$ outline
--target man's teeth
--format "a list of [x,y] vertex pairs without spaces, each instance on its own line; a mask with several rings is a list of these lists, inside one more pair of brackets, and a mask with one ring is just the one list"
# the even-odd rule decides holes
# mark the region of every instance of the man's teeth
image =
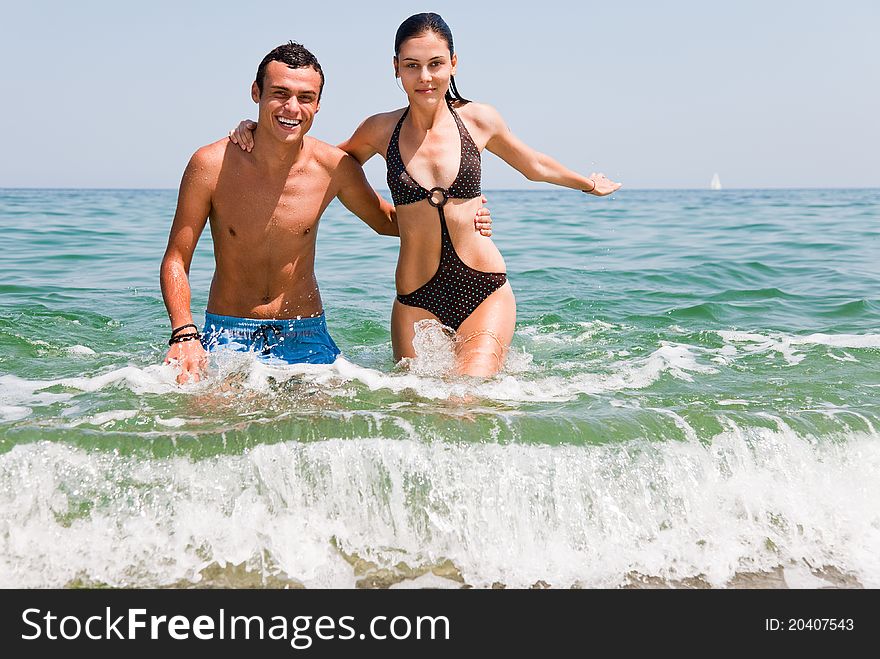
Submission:
[[278,121],[283,125],[289,127],[295,127],[301,124],[301,120],[290,120],[278,117]]

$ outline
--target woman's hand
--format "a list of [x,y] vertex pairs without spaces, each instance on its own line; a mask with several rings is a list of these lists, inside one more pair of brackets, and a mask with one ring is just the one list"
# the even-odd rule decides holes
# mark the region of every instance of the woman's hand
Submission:
[[602,173],[593,173],[588,177],[594,186],[592,190],[584,190],[585,193],[597,196],[605,196],[614,192],[620,188],[622,184],[611,181]]
[[251,120],[245,119],[239,123],[235,129],[229,132],[228,136],[231,141],[239,146],[243,150],[248,152],[252,151],[254,144],[254,139],[253,134],[256,128],[257,123]]
[[[484,206],[478,210],[474,219],[475,230],[480,232],[481,235],[488,237],[492,235],[492,221],[489,209]],[[481,199],[483,204],[487,203],[486,197],[482,195]]]

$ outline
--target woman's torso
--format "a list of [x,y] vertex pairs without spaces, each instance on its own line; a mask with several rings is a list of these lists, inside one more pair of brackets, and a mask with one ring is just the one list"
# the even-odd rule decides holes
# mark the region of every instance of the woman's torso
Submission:
[[[419,130],[409,118],[405,109],[389,114],[383,144],[387,145],[385,155],[390,177],[403,175],[408,185],[398,186],[396,204],[401,246],[396,275],[397,293],[406,294],[412,292],[429,280],[437,271],[441,249],[441,228],[438,211],[426,197],[411,203],[414,198],[426,196],[428,190],[437,187],[447,189],[452,194],[443,207],[447,227],[455,250],[465,264],[478,270],[490,272],[504,272],[506,268],[502,256],[490,238],[481,235],[474,228],[474,218],[482,203],[479,191],[479,156],[488,138],[470,118],[469,104],[456,109],[461,126],[456,121],[452,111],[442,115],[429,131]],[[399,131],[393,140],[399,124]]]

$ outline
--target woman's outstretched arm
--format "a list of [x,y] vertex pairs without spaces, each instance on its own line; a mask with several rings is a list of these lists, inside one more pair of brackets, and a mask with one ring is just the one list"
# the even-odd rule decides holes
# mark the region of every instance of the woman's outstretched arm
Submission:
[[497,110],[491,106],[480,104],[479,108],[473,108],[479,112],[481,122],[490,134],[485,148],[501,158],[531,181],[545,182],[575,189],[598,196],[603,196],[613,193],[621,187],[620,183],[613,182],[600,173],[593,173],[588,176],[584,176],[566,167],[548,155],[539,152],[528,146],[512,133]]

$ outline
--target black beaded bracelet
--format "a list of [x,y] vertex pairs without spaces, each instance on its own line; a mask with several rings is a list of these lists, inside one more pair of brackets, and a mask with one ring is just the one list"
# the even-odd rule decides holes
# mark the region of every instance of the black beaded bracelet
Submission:
[[193,333],[183,334],[169,339],[168,344],[170,346],[179,343],[194,340],[199,340],[202,336],[197,332]]
[[198,328],[195,324],[191,323],[188,323],[173,329],[172,328],[171,335],[173,337],[180,331],[186,328],[191,327],[197,330],[198,330]]

